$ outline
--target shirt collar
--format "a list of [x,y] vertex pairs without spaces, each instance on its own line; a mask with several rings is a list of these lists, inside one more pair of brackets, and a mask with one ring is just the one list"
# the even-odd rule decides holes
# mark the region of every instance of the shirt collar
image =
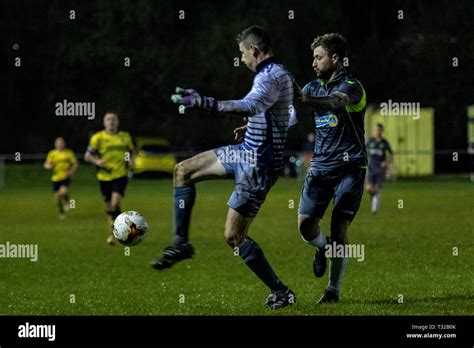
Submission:
[[273,56],[264,60],[257,65],[256,70],[257,73],[261,71],[264,67],[270,64],[275,62],[275,58]]
[[327,84],[335,82],[339,80],[344,76],[348,74],[347,70],[345,68],[341,68],[337,74],[333,78],[328,81],[324,80],[321,80],[321,85],[327,85]]

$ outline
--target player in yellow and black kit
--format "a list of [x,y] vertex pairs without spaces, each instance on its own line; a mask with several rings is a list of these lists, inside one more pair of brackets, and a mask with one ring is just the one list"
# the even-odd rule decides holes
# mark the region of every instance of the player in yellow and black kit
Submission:
[[[103,120],[105,129],[94,134],[91,138],[84,158],[84,160],[97,166],[97,179],[99,180],[101,193],[105,204],[106,212],[109,216],[111,225],[115,219],[121,212],[120,203],[125,191],[128,181],[128,171],[133,163],[134,147],[132,140],[128,132],[118,131],[119,121],[118,115],[114,113],[106,113]],[[107,243],[112,245],[116,242],[112,233],[107,239]]]
[[55,197],[59,211],[59,215],[60,219],[65,219],[65,213],[69,208],[68,201],[69,203],[69,189],[70,179],[79,166],[74,152],[66,148],[64,139],[61,136],[55,139],[54,146],[56,147],[48,153],[47,158],[44,163],[44,168],[48,170],[52,170],[51,180],[53,185],[54,198]]

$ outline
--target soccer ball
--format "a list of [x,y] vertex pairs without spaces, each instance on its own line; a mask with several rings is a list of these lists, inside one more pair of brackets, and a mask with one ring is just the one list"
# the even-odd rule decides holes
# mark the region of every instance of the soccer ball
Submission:
[[148,229],[148,223],[142,215],[135,211],[128,211],[122,213],[115,219],[113,229],[113,234],[118,241],[123,244],[129,246],[136,245],[140,243],[144,240],[146,233]]

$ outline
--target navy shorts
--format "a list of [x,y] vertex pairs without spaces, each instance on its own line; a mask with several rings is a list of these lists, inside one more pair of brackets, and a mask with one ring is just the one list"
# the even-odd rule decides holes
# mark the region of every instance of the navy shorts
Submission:
[[109,181],[99,181],[101,193],[105,202],[109,202],[111,200],[112,192],[116,192],[119,193],[123,198],[126,187],[127,187],[128,182],[128,178],[129,177],[125,176]]
[[364,189],[364,184],[366,169],[363,167],[355,165],[350,165],[347,167],[332,171],[326,172],[311,168],[306,177],[301,196],[298,211],[299,214],[307,215],[313,218],[322,218],[331,200],[334,199],[333,215],[337,215],[341,219],[351,221],[353,220],[359,208]]
[[256,162],[256,158],[245,156],[245,152],[241,149],[239,145],[231,145],[213,149],[219,161],[225,169],[227,177],[233,177],[235,180],[235,188],[226,204],[230,207],[246,217],[255,217],[264,201],[268,192],[277,180],[278,174],[271,169]]
[[59,181],[52,182],[53,193],[59,191],[60,187],[63,186],[69,187],[70,183],[70,178],[67,179]]
[[386,172],[385,168],[379,167],[381,168],[370,168],[369,166],[369,169],[367,173],[367,180],[369,184],[374,184],[378,185],[378,187],[382,188],[385,181],[386,173]]

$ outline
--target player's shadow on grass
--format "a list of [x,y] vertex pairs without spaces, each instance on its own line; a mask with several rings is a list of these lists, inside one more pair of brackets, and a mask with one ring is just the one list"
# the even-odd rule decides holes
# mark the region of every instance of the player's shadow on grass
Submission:
[[[418,297],[412,298],[404,297],[403,304],[426,304],[436,302],[457,301],[455,300],[468,301],[471,303],[474,301],[474,295],[467,294],[469,295],[449,295],[439,296],[421,297],[423,298]],[[389,299],[367,300],[352,300],[351,303],[358,304],[366,304],[389,305],[399,305],[397,298],[391,298]]]

